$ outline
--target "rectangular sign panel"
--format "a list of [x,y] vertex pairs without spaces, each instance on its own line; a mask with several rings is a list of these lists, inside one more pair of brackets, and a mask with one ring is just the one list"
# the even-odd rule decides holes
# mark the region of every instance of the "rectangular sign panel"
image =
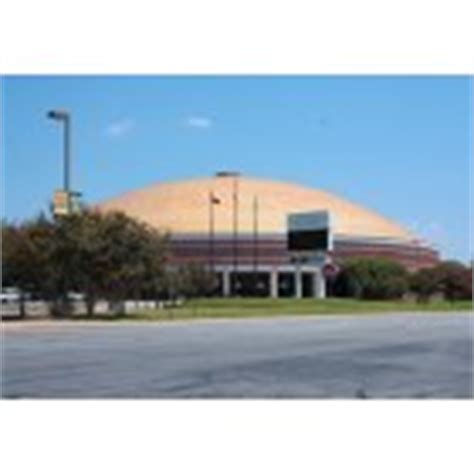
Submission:
[[57,190],[54,194],[53,207],[53,211],[54,215],[65,215],[69,214],[69,210],[70,196],[66,191],[61,190]]
[[298,251],[327,250],[329,245],[329,236],[327,230],[319,230],[315,231],[288,231],[288,249],[292,251]]
[[326,211],[315,211],[313,212],[289,214],[287,223],[288,231],[287,236],[288,250],[293,251],[326,251],[332,249],[332,245],[330,221],[330,214]]

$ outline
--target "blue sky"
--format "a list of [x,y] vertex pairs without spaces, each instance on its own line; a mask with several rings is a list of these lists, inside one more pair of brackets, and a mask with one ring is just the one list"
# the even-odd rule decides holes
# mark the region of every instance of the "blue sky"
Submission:
[[67,108],[73,113],[73,187],[83,192],[86,201],[93,202],[157,182],[209,175],[221,169],[237,170],[248,175],[286,180],[328,190],[393,218],[435,244],[445,258],[469,259],[469,217],[469,178],[472,155],[472,78],[458,76],[395,77],[307,76],[228,77],[118,76],[102,77],[86,76],[11,76],[3,79],[3,173],[5,200],[1,213],[11,219],[26,218],[47,207],[54,189],[62,185],[61,133],[57,126],[45,118],[46,111],[55,107]]

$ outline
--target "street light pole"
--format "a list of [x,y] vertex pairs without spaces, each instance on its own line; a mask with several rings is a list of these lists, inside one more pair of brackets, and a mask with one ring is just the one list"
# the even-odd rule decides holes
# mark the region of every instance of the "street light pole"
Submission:
[[71,171],[70,173],[71,159],[71,141],[70,137],[71,123],[71,117],[68,111],[62,110],[52,110],[48,112],[47,117],[58,122],[62,122],[64,126],[63,131],[63,187],[64,197],[66,201],[66,206],[65,213],[68,214],[71,212],[71,196],[70,179]]
[[70,194],[70,179],[71,169],[70,171],[71,163],[71,159],[70,150],[71,152],[70,127],[71,120],[69,114],[67,114],[64,119],[64,189],[66,193]]

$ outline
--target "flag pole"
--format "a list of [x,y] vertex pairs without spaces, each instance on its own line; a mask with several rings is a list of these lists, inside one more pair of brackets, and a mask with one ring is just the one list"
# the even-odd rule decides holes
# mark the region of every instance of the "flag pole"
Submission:
[[238,234],[238,177],[234,175],[233,184],[233,276],[235,276],[231,280],[231,291],[232,297],[236,295],[237,278],[238,252],[237,244]]
[[213,194],[211,191],[209,194],[209,269],[213,274],[214,268],[214,208],[214,199]]
[[257,296],[258,276],[258,200],[257,196],[254,196],[253,207],[253,263],[254,285],[254,292]]

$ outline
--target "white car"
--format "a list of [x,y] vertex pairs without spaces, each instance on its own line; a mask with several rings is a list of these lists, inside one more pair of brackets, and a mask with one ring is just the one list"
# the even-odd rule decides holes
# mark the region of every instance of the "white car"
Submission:
[[0,294],[1,307],[0,314],[2,320],[10,318],[17,318],[21,316],[20,307],[20,291],[16,288],[11,287],[7,288],[3,288]]
[[18,288],[10,287],[6,287],[8,288],[3,288],[1,293],[0,294],[0,298],[1,304],[5,304],[18,303],[20,300],[20,293]]

